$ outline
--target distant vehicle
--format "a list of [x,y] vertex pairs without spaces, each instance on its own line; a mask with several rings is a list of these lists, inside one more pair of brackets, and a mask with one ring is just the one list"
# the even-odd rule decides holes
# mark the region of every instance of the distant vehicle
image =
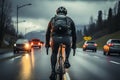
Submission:
[[14,53],[15,54],[20,52],[18,51],[26,51],[30,53],[31,51],[31,45],[30,45],[28,40],[26,39],[18,39],[14,45],[13,49]]
[[85,41],[83,45],[83,51],[90,50],[94,51],[95,53],[97,50],[97,44],[93,41]]
[[31,47],[36,47],[41,48],[41,47],[43,43],[39,40],[41,39],[33,39],[30,41]]
[[110,55],[112,53],[119,53],[120,55],[120,39],[109,39],[103,47],[103,54],[106,55]]

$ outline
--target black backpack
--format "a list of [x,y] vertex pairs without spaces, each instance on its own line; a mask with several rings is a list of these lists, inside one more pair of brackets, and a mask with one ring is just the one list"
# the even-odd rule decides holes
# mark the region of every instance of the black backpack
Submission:
[[53,32],[57,34],[61,34],[62,35],[68,33],[69,28],[68,25],[67,21],[67,17],[63,15],[56,15],[53,20]]

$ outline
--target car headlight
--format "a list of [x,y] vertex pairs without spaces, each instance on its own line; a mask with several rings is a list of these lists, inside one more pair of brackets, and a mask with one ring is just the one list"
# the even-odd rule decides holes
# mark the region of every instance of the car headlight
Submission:
[[25,49],[29,49],[30,47],[30,46],[27,42],[25,45]]
[[16,44],[14,44],[14,47],[16,47]]

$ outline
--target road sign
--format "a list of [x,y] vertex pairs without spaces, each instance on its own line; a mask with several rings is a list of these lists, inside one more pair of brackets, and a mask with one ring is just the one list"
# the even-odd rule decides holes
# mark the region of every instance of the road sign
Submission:
[[84,36],[83,39],[87,41],[92,39],[92,37],[90,36]]

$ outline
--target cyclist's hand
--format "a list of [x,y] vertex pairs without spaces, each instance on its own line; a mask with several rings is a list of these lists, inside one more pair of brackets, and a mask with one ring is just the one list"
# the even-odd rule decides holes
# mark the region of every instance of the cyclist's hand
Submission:
[[76,49],[76,44],[72,44],[72,49]]
[[73,49],[73,56],[75,56],[76,51],[77,50]]
[[46,49],[46,52],[48,56],[48,51],[50,46],[51,45],[46,43],[45,45]]

